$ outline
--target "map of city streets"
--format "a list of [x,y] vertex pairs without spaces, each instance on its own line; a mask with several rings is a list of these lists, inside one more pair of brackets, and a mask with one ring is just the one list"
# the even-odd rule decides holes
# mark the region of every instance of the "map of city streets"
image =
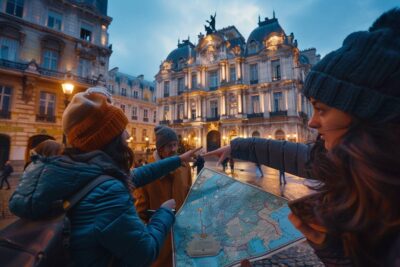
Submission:
[[173,228],[174,266],[205,266],[209,267],[218,266],[234,266],[244,259],[260,259],[272,254],[278,250],[300,240],[304,240],[302,235],[293,226],[288,220],[287,216],[289,212],[286,200],[255,187],[241,182],[209,169],[204,168],[195,181],[184,204],[176,215],[176,221]]

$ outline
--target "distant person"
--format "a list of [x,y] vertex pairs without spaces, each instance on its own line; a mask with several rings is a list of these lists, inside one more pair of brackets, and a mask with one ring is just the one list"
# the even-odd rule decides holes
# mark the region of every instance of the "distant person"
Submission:
[[357,31],[347,36],[340,48],[329,53],[311,69],[304,83],[302,93],[309,99],[313,109],[313,114],[308,123],[309,127],[318,130],[318,135],[314,143],[309,145],[284,141],[258,138],[237,138],[231,141],[229,145],[208,153],[202,156],[219,156],[219,162],[230,156],[244,160],[260,163],[279,170],[284,166],[286,172],[299,176],[317,180],[311,188],[317,191],[312,203],[304,201],[298,203],[300,208],[289,215],[289,220],[307,239],[322,262],[327,266],[400,266],[400,104],[400,8],[395,8],[381,15],[367,31]]
[[[174,199],[176,203],[176,209],[179,210],[184,202],[192,184],[191,170],[190,165],[186,163],[182,163],[180,167],[169,173],[157,180],[140,188],[134,189],[135,205],[138,213],[141,219],[146,223],[150,222],[151,217],[148,210],[154,210],[160,207],[162,203],[169,199]],[[156,163],[172,157],[176,157],[178,146],[178,137],[175,131],[169,127],[165,126],[156,126],[154,130],[156,138],[156,149],[153,154],[153,157]],[[172,258],[172,248],[171,237],[169,233],[160,251],[159,257],[157,259],[152,265],[154,267],[168,267],[173,265]]]
[[12,172],[14,171],[10,161],[8,159],[5,164],[3,168],[3,171],[1,176],[1,180],[0,189],[3,189],[3,183],[5,182],[7,185],[6,191],[10,189],[10,185],[8,179]]
[[32,157],[34,158],[38,155],[45,157],[55,156],[60,155],[62,154],[64,149],[62,144],[59,143],[54,140],[49,139],[40,143],[30,151],[30,157],[29,161],[25,164],[24,169],[31,163],[32,159]]
[[205,164],[205,162],[204,158],[200,155],[199,154],[196,158],[196,160],[193,165],[193,168],[197,167],[197,176],[200,173]]
[[284,168],[281,168],[279,171],[279,181],[280,185],[284,184],[285,186],[286,182],[285,172]]
[[229,165],[231,170],[232,175],[234,172],[234,165],[235,163],[233,158],[231,157],[230,157],[229,161]]
[[256,172],[260,178],[264,177],[264,175],[261,165],[258,163],[256,163]]
[[225,172],[227,167],[228,161],[229,163],[229,158],[227,158],[223,160],[221,164],[223,169],[223,172]]

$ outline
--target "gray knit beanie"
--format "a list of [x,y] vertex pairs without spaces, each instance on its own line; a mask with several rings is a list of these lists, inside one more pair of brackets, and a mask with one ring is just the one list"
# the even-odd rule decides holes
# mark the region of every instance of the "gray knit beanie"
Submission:
[[344,41],[342,47],[328,54],[317,64],[312,68],[305,81],[303,93],[306,97],[311,97],[333,107],[360,118],[376,121],[400,117],[400,9],[396,8],[385,13],[379,17],[368,31],[353,32]]
[[156,137],[156,145],[157,149],[158,149],[173,141],[178,141],[178,137],[175,131],[167,126],[159,125],[154,128],[155,133]]

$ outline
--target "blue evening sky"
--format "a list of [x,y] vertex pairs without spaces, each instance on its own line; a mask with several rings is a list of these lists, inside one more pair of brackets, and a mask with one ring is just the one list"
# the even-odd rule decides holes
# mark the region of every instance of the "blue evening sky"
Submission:
[[233,25],[239,30],[246,40],[253,29],[257,28],[258,16],[271,18],[274,9],[281,26],[287,35],[293,32],[301,50],[313,47],[323,56],[340,46],[344,38],[351,32],[361,30],[367,30],[374,20],[383,12],[396,6],[400,8],[400,0],[213,0],[149,0],[145,1],[137,0],[108,0],[108,15],[114,18],[109,28],[110,43],[114,49],[110,59],[110,69],[118,66],[120,71],[136,76],[143,73],[146,80],[153,80],[159,69],[160,64],[177,45],[178,40],[190,38],[193,43],[197,44],[199,32],[204,32],[204,25],[211,14],[217,13],[216,24],[217,29]]

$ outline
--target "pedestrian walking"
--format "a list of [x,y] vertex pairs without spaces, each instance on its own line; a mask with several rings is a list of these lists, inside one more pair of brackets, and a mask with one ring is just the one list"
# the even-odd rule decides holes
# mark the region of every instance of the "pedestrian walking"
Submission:
[[193,168],[197,167],[197,176],[200,173],[205,164],[205,160],[204,159],[201,155],[197,155],[196,160],[193,165]]
[[261,178],[265,176],[264,175],[261,165],[258,163],[256,163],[256,175]]
[[30,165],[21,177],[21,181],[9,202],[10,211],[23,219],[35,220],[47,218],[54,212],[54,204],[70,197],[100,176],[105,176],[110,178],[93,189],[77,204],[68,212],[71,228],[69,246],[71,260],[74,266],[149,266],[156,259],[174,220],[175,201],[170,199],[161,204],[157,209],[148,224],[144,224],[138,216],[131,193],[132,188],[138,188],[156,180],[176,169],[193,158],[195,151],[190,151],[182,155],[173,157],[140,167],[130,171],[134,158],[127,142],[129,135],[125,129],[129,121],[121,109],[111,104],[111,97],[106,88],[97,87],[94,91],[92,87],[86,91],[75,94],[62,116],[62,128],[71,147],[66,149],[63,155],[46,158],[40,157]]
[[231,171],[232,175],[234,172],[234,160],[231,156],[230,158],[229,160],[229,164]]
[[7,185],[6,191],[10,189],[10,185],[8,179],[11,174],[14,171],[10,161],[8,159],[5,164],[3,168],[3,171],[1,176],[1,180],[0,189],[3,189],[3,183],[6,183]]
[[223,172],[227,171],[226,170],[229,159],[230,158],[227,158],[222,161]]
[[286,182],[285,171],[283,167],[280,169],[279,170],[279,181],[280,185],[284,184],[285,186]]
[[[395,8],[381,15],[367,31],[354,32],[345,39],[341,48],[328,54],[312,68],[305,81],[302,92],[310,101],[314,110],[308,126],[318,131],[318,137],[312,145],[257,138],[238,138],[231,141],[230,145],[208,153],[203,156],[219,156],[219,162],[230,156],[244,160],[256,162],[278,169],[284,168],[288,173],[317,180],[317,185],[312,187],[317,193],[313,198],[297,203],[300,207],[296,214],[290,214],[289,219],[297,229],[303,233],[323,263],[328,266],[398,266],[400,257],[400,134],[400,8]],[[302,202],[306,206],[312,205],[312,209],[301,209]]]

